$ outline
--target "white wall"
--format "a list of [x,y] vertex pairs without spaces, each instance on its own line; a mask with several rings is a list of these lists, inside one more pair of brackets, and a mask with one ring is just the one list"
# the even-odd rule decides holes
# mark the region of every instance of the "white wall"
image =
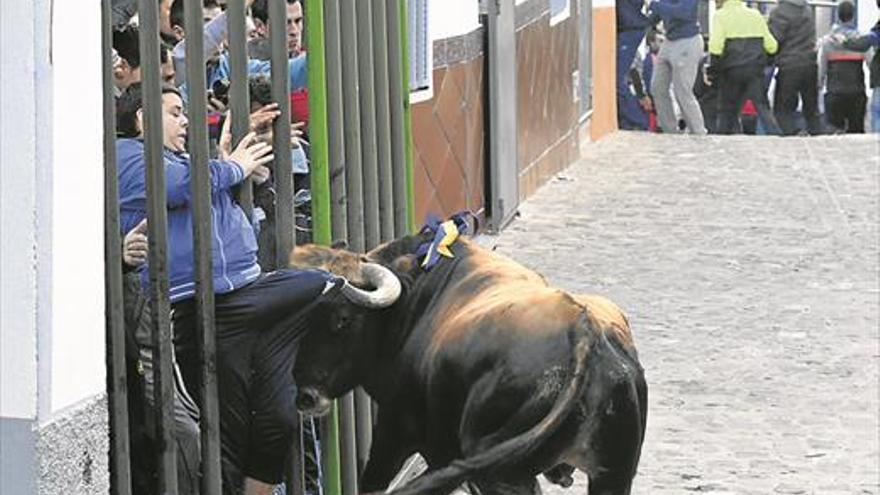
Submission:
[[480,26],[479,19],[479,2],[475,0],[430,0],[428,12],[429,18],[429,28],[432,40],[444,39],[472,32]]
[[0,418],[35,419],[37,398],[36,324],[35,207],[36,202],[35,157],[34,34],[32,2],[4,1],[0,4],[0,282],[0,375]]
[[878,21],[878,10],[876,0],[857,0],[858,24],[859,31],[866,32]]
[[[52,34],[53,86],[52,125],[51,264],[51,343],[46,347],[40,346],[40,367],[50,365],[50,411],[55,412],[105,391],[105,370],[104,303],[102,102],[100,0],[54,2]],[[41,394],[46,391],[41,383]]]

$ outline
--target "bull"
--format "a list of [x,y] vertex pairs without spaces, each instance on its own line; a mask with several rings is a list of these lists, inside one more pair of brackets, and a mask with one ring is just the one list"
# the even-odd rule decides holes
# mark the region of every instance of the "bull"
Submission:
[[419,233],[392,241],[364,254],[313,245],[297,247],[290,256],[291,266],[324,269],[345,278],[348,294],[314,310],[322,330],[309,332],[303,339],[294,372],[299,388],[297,407],[305,414],[319,415],[328,412],[332,400],[361,385],[379,406],[369,458],[361,477],[361,492],[383,491],[410,455],[420,453],[428,463],[429,471],[393,493],[401,495],[447,494],[464,483],[484,495],[541,493],[535,476],[542,473],[552,482],[569,487],[575,467],[588,475],[590,495],[622,495],[630,493],[643,442],[647,409],[647,387],[626,316],[613,302],[599,296],[570,294],[549,286],[542,276],[463,237],[446,246],[451,257],[444,257],[427,271],[418,252],[438,237],[434,228]]

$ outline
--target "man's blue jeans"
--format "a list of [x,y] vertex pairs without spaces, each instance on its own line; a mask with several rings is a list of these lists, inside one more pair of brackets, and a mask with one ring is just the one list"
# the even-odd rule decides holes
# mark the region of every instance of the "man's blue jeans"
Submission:
[[618,124],[620,129],[629,129],[648,130],[648,116],[640,106],[638,100],[631,90],[627,81],[627,77],[638,47],[645,35],[645,30],[620,31],[617,35],[617,65],[616,82],[617,104]]

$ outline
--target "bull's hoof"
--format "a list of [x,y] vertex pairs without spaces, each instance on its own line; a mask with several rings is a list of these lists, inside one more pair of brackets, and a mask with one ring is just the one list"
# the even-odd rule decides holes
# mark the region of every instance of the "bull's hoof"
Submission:
[[545,478],[550,482],[565,488],[572,486],[574,481],[572,476],[575,469],[574,467],[566,464],[560,464],[543,473]]

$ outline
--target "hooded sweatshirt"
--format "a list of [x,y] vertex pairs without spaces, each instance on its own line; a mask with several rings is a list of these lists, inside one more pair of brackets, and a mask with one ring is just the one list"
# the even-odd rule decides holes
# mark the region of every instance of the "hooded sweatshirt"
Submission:
[[616,21],[617,31],[620,32],[639,30],[645,31],[649,25],[648,17],[642,12],[643,0],[619,0],[616,5]]
[[[254,229],[242,210],[233,200],[231,188],[244,180],[244,172],[241,166],[231,161],[210,160],[211,194],[213,276],[214,292],[220,294],[230,292],[255,280],[261,272],[257,259],[257,244]],[[191,297],[195,294],[193,240],[192,234],[193,222],[190,198],[190,163],[187,155],[166,150],[163,153],[166,180],[168,273],[170,289],[170,299],[172,303]],[[123,234],[131,230],[146,217],[147,204],[145,178],[144,146],[142,140],[123,138],[116,141],[121,216],[120,221]],[[140,276],[143,289],[149,289],[149,271],[145,263],[140,268]]]
[[700,27],[698,21],[698,0],[658,0],[651,3],[649,10],[652,18],[652,22],[656,24],[658,16],[663,21],[666,32],[666,38],[671,41],[690,38],[700,33]]
[[771,12],[769,19],[769,28],[779,45],[775,60],[777,66],[783,69],[791,67],[813,66],[816,62],[816,37],[815,22],[811,7],[807,4],[806,0],[781,0],[777,7]]

